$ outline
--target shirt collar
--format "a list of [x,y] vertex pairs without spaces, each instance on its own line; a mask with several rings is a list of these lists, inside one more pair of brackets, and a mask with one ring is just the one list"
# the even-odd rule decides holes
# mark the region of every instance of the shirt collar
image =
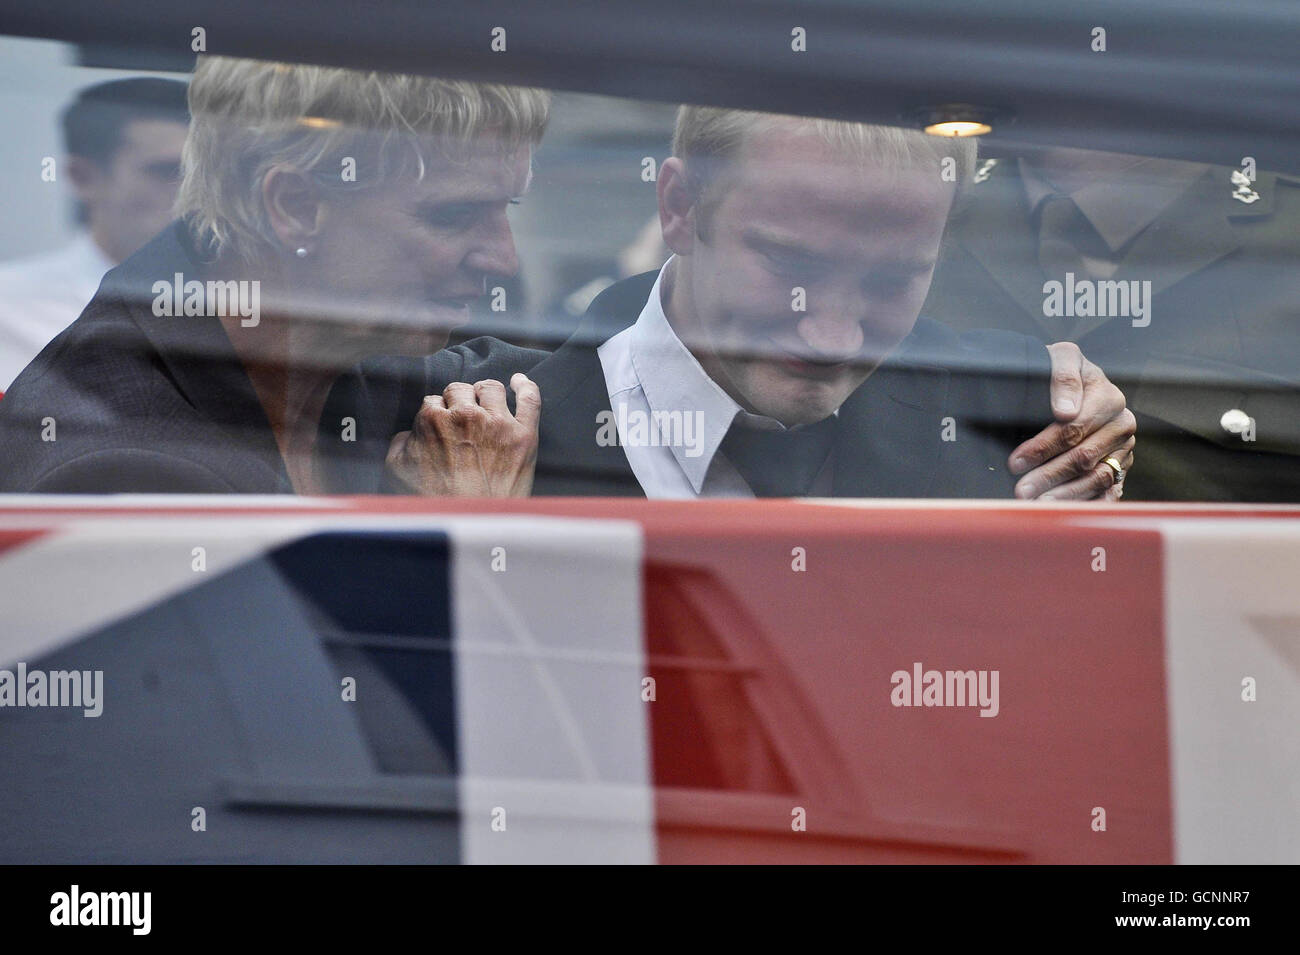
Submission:
[[628,352],[650,411],[691,413],[702,412],[703,431],[700,455],[688,456],[685,448],[672,443],[670,449],[697,494],[701,493],[707,474],[719,447],[737,415],[754,427],[780,429],[784,427],[774,419],[747,412],[712,380],[671,327],[663,307],[662,294],[666,286],[665,277],[675,261],[673,256],[661,269],[645,305],[630,332]]
[[96,273],[100,276],[115,267],[116,263],[112,261],[95,242],[89,232],[82,232],[70,244],[70,250],[79,267],[87,273]]
[[1124,170],[1120,182],[1111,177],[1087,183],[1071,192],[1062,192],[1049,181],[1042,171],[1021,158],[1019,168],[1031,211],[1036,209],[1043,200],[1053,195],[1066,195],[1072,199],[1112,252],[1118,252],[1149,225],[1209,168],[1201,164],[1151,158],[1136,158],[1133,164]]
[[66,248],[66,256],[64,260],[68,268],[75,293],[89,301],[99,286],[104,275],[116,266],[98,246],[88,232],[79,233]]

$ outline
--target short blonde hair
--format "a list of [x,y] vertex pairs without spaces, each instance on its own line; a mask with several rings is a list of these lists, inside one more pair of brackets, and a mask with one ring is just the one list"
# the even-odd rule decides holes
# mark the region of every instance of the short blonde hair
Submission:
[[278,248],[260,195],[263,177],[275,164],[288,163],[323,181],[343,185],[343,160],[351,156],[357,168],[355,188],[365,188],[404,174],[419,179],[425,175],[428,140],[468,143],[483,135],[493,136],[508,153],[540,142],[549,117],[550,94],[538,89],[225,57],[201,56],[189,88],[190,130],[183,152],[183,179],[176,206],[177,213],[187,218],[197,240],[211,253],[231,253],[247,261]]
[[942,175],[945,157],[953,160],[951,166],[958,192],[973,173],[977,152],[976,139],[934,136],[915,129],[684,104],[678,110],[672,146],[673,155],[685,161],[688,185],[698,205],[697,224],[706,219],[721,197],[723,188],[711,189],[735,158],[749,135],[788,124],[810,131],[829,144],[857,158],[889,168],[933,168],[936,176]]

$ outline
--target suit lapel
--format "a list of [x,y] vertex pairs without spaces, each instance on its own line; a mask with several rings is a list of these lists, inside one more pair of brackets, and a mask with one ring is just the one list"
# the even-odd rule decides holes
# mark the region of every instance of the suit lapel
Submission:
[[611,409],[604,373],[594,345],[584,343],[576,336],[529,372],[543,395],[538,456],[534,493],[540,495],[609,496],[645,496],[620,445],[601,446],[596,443],[599,413]]
[[1046,280],[1038,264],[1037,237],[1032,228],[1023,187],[1016,162],[1004,160],[994,167],[988,180],[971,186],[973,204],[966,214],[972,217],[962,231],[979,238],[966,244],[967,250],[996,282],[1016,301],[1037,326],[1042,328],[1050,341],[1063,338],[1061,319],[1044,315],[1043,285]]
[[[1231,170],[1216,166],[1199,179],[1136,238],[1112,280],[1150,280],[1155,296],[1235,250],[1241,245],[1229,220],[1272,215],[1275,175],[1261,172],[1255,187],[1261,198],[1248,205],[1232,198]],[[1042,283],[1046,280],[1037,264],[1037,238],[1033,233],[1017,163],[1001,162],[986,182],[970,187],[979,192],[969,213],[974,217],[965,230],[981,238],[966,244],[967,250],[995,280],[1045,332],[1048,340],[1079,339],[1113,319],[1095,316],[1075,320],[1067,336],[1060,320],[1043,315]]]
[[1240,243],[1229,218],[1257,218],[1272,215],[1276,176],[1262,173],[1256,185],[1260,198],[1249,206],[1233,199],[1229,170],[1217,166],[1207,171],[1135,239],[1115,278],[1152,280],[1152,294],[1158,294],[1238,248]]
[[[927,497],[939,476],[941,417],[949,386],[949,372],[938,367],[884,363],[841,407],[839,437],[835,448],[833,494],[838,497]],[[920,440],[924,435],[933,435],[933,440]]]
[[138,327],[148,338],[186,401],[229,434],[233,440],[253,452],[274,475],[280,493],[293,490],[269,421],[248,375],[219,319],[211,316],[160,317],[153,314],[154,281],[172,282],[177,272],[186,279],[205,280],[204,266],[189,242],[183,220],[170,225],[147,246],[105,278],[105,289],[118,293]]
[[[1231,170],[1215,166],[1193,184],[1134,240],[1112,281],[1150,280],[1152,295],[1157,295],[1240,247],[1231,219],[1267,217],[1273,213],[1275,175],[1262,172],[1254,186],[1260,198],[1249,205],[1232,198]],[[1113,319],[1096,316],[1076,320],[1067,337],[1058,319],[1044,316],[1042,284],[1045,279],[1037,265],[1037,240],[1031,228],[1022,183],[1015,163],[1003,162],[995,169],[988,182],[971,187],[980,191],[973,209],[973,233],[982,239],[967,245],[968,251],[1046,333],[1049,340],[1080,339]]]
[[[1116,281],[1151,281],[1151,296],[1156,296],[1239,248],[1240,241],[1229,220],[1230,216],[1260,217],[1272,214],[1273,176],[1262,173],[1257,184],[1261,198],[1248,206],[1231,197],[1230,171],[1215,166],[1197,180],[1136,237],[1112,279]],[[1094,316],[1078,319],[1071,336],[1076,341],[1112,321],[1113,317]]]

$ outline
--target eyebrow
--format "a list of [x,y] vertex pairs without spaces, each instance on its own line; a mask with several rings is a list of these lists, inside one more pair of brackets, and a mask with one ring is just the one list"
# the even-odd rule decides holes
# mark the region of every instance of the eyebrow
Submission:
[[[750,242],[762,246],[768,246],[823,262],[830,263],[839,260],[838,256],[807,245],[797,240],[787,238],[755,228],[747,231],[746,237]],[[880,271],[893,271],[900,274],[916,275],[935,267],[938,259],[904,259],[900,258],[880,264]]]
[[454,196],[440,197],[426,197],[418,201],[416,207],[421,212],[445,208],[451,206],[484,209],[497,206],[503,203],[516,203],[527,194],[531,186],[533,178],[533,172],[531,164],[521,192],[500,197],[500,193],[492,192],[492,198],[483,197],[483,193],[490,189],[474,190],[460,199]]
[[508,203],[516,202],[521,196],[511,196],[499,199],[476,199],[468,198],[460,199],[449,197],[445,199],[425,199],[417,202],[416,209],[419,214],[438,211],[450,208],[464,209],[468,211],[487,211]]

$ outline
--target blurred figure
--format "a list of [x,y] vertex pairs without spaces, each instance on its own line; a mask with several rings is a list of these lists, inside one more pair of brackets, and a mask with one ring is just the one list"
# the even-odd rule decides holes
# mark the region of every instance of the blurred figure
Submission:
[[657,214],[645,221],[630,243],[621,249],[616,257],[617,276],[599,275],[567,295],[563,303],[566,311],[575,316],[583,316],[599,294],[617,282],[653,270],[658,270],[672,253],[663,240],[659,219]]
[[[1125,391],[1142,436],[1141,465],[1126,482],[1128,499],[1263,502],[1300,501],[1300,232],[1300,179],[1261,171],[1254,178],[1242,169],[1084,150],[1051,149],[1015,157],[984,160],[967,197],[968,205],[950,226],[924,313],[958,329],[999,328],[1036,336],[1042,341],[1074,340]],[[1108,315],[1101,292],[1110,282],[1148,293],[1141,308]],[[1049,301],[1049,282],[1070,301],[1096,288],[1095,302],[1062,310]]]
[[185,83],[157,78],[135,78],[108,82],[85,88],[62,114],[62,129],[66,158],[61,169],[75,191],[78,223],[86,230],[62,250],[0,264],[0,394],[53,337],[74,321],[94,294],[104,273],[133,253],[170,221],[179,183],[181,155],[188,124]]

